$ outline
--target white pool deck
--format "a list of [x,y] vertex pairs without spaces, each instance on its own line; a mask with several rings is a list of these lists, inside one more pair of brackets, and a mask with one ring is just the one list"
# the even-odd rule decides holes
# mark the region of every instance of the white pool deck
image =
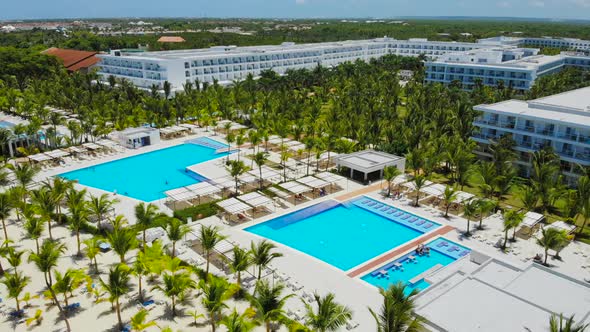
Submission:
[[[332,292],[336,294],[337,301],[350,307],[354,313],[354,320],[361,325],[353,331],[372,331],[376,329],[375,323],[367,308],[380,308],[381,299],[376,288],[360,280],[360,276],[355,278],[348,277],[346,273],[326,263],[277,242],[278,249],[285,256],[273,262],[273,267],[300,283],[304,288],[296,293],[300,296],[303,291],[325,293]],[[505,254],[498,249],[475,238],[466,238],[462,236],[467,221],[459,217],[443,218],[441,213],[425,207],[414,208],[407,200],[385,200],[376,192],[372,192],[369,196],[434,221],[443,225],[453,226],[457,229],[444,235],[450,240],[486,254],[495,259],[507,262],[523,270],[532,263],[522,260],[543,251],[532,239],[526,240],[519,239],[512,247],[519,249],[513,254]],[[499,324],[501,315],[518,310],[522,304],[517,301],[509,300],[506,305],[491,306],[485,299],[490,293],[487,285],[483,283],[472,286],[473,281],[466,281],[451,293],[445,297],[428,308],[428,314],[444,325],[455,318],[444,310],[455,298],[470,297],[481,299],[481,317],[476,316],[464,318],[475,322],[465,324],[472,327],[479,322],[482,328],[477,331],[484,331],[486,322]],[[363,188],[360,184],[345,179],[339,185],[345,189],[335,194],[279,210],[271,215],[233,227],[223,224],[218,217],[209,217],[198,222],[222,227],[222,232],[244,247],[249,247],[251,241],[260,241],[261,237],[242,230],[247,227],[334,197]],[[522,279],[528,282],[510,284],[512,277],[509,271],[482,271],[480,275],[481,279],[493,279],[500,286],[513,287],[523,292],[521,296],[532,297],[535,301],[544,302],[545,298],[535,298],[538,289],[548,285],[563,290],[565,296],[577,289],[544,279],[533,273]],[[553,270],[561,272],[578,279],[590,278],[590,246],[579,243],[572,243],[561,252],[562,261],[550,261]],[[180,144],[195,137],[213,135],[212,131],[207,132],[203,130],[195,135],[164,141],[157,145],[134,150],[128,150],[119,154],[89,161],[66,167],[60,167],[44,171],[39,174],[38,180],[65,172]],[[115,207],[116,213],[125,215],[132,224],[134,220],[133,207],[141,201],[128,197],[116,195],[120,201]],[[474,234],[491,238],[502,237],[501,220],[491,217],[484,221],[486,229],[482,231],[475,231]],[[227,175],[225,169],[214,164],[219,160],[212,160],[195,166],[204,177],[213,178]],[[526,321],[541,321],[545,325],[545,311],[537,312],[533,309]],[[303,304],[297,299],[291,299],[288,304],[288,308],[303,310]],[[94,188],[78,185],[96,196],[107,192]],[[172,213],[164,204],[164,200],[152,202],[167,213]],[[196,330],[208,331],[208,327],[204,326]],[[223,141],[222,135],[211,137]],[[462,311],[459,305],[457,315]],[[499,296],[498,301],[505,300]],[[456,331],[462,330],[460,325]],[[473,230],[476,223],[472,223]]]

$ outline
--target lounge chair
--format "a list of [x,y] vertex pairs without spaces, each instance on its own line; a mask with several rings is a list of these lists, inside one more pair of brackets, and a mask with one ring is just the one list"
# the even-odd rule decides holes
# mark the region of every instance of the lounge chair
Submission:
[[362,204],[366,204],[372,201],[369,200],[365,200],[360,203]]
[[402,215],[404,213],[402,211],[398,211],[398,212],[393,215],[397,217],[398,217]]
[[367,204],[369,206],[373,206],[378,203],[372,201]]
[[416,221],[416,225],[420,226],[421,225],[425,224],[426,221],[422,219],[420,220],[417,222]]
[[415,222],[415,221],[419,219],[417,217],[413,217],[409,219],[408,222],[411,223]]
[[346,326],[347,330],[352,330],[358,327],[359,325],[360,324],[354,321],[349,321]]
[[437,244],[437,246],[438,248],[446,246],[448,246],[448,242],[444,241],[443,241]]
[[405,220],[409,218],[410,218],[410,216],[412,215],[407,214],[403,215],[400,219]]
[[388,206],[383,207],[385,208],[380,209],[380,210],[385,212],[386,211],[390,210],[392,208]]
[[375,209],[379,209],[383,207],[385,205],[381,204],[377,204],[372,207]]
[[448,249],[447,250],[448,252],[452,252],[458,250],[458,247],[456,246],[452,246]]
[[394,208],[391,209],[391,210],[387,212],[387,214],[391,214],[390,215],[395,213],[399,211],[398,210]]
[[467,250],[464,251],[459,254],[460,257],[467,256],[465,255],[469,254],[469,251]]
[[427,224],[423,226],[423,228],[428,229],[432,227],[434,225],[431,223],[427,223]]

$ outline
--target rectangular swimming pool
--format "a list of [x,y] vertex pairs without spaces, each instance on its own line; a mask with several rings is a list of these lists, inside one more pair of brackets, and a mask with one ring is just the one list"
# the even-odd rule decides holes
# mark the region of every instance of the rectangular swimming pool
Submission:
[[361,279],[370,284],[378,287],[386,289],[391,285],[401,281],[406,284],[408,293],[413,289],[422,290],[430,286],[421,275],[422,274],[434,268],[437,269],[448,265],[471,252],[468,248],[459,245],[443,238],[439,238],[425,245],[431,249],[429,255],[419,255],[413,251],[401,257],[382,266],[361,278]]
[[187,167],[196,164],[225,156],[228,153],[216,153],[216,149],[196,144],[183,144],[142,154],[105,163],[61,174],[59,176],[72,180],[77,180],[81,184],[111,192],[116,191],[120,194],[148,202],[160,199],[165,197],[165,191],[201,182],[204,178],[187,170]]
[[440,225],[417,217],[411,214],[368,198],[363,197],[341,204],[332,200],[323,202],[309,207],[248,228],[247,231],[281,243],[326,262],[342,270],[348,270],[362,263],[421,235],[427,231],[434,230]]

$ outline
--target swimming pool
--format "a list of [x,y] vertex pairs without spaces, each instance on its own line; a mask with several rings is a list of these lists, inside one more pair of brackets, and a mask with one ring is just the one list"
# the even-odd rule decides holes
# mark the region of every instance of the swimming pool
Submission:
[[439,238],[425,245],[430,248],[430,256],[424,255],[420,256],[413,251],[401,257],[382,266],[361,278],[364,281],[372,285],[386,289],[391,285],[401,281],[407,285],[406,291],[410,293],[412,289],[422,290],[426,288],[430,285],[421,275],[430,270],[432,272],[437,269],[441,268],[450,264],[469,253],[470,249],[459,245],[443,238]]
[[226,152],[217,153],[215,148],[194,144],[183,144],[113,161],[61,174],[58,176],[77,181],[84,185],[112,192],[116,190],[118,194],[124,195],[148,202],[160,199],[165,197],[165,191],[201,182],[204,178],[187,170],[186,167],[228,155]]
[[15,126],[16,125],[12,123],[7,121],[0,121],[0,128],[10,129],[11,128]]
[[[281,243],[324,261],[342,270],[348,270],[362,263],[421,235],[425,232],[436,229],[440,225],[430,221],[426,221],[411,214],[368,198],[363,197],[342,204],[331,200],[323,202],[245,229],[249,232]],[[419,219],[425,222],[419,225],[415,225]],[[412,218],[417,218],[412,223],[408,222]],[[422,228],[430,223],[428,229]],[[399,211],[403,214],[395,216]]]

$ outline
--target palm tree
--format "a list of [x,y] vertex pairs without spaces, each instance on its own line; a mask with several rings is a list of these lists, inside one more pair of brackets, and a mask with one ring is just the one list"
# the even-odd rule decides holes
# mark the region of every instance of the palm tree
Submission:
[[574,325],[574,318],[573,314],[569,319],[564,319],[563,314],[558,315],[560,316],[555,315],[551,315],[549,327],[550,332],[584,332],[590,326],[587,324],[580,324]]
[[285,317],[283,308],[287,300],[296,294],[290,294],[284,297],[280,297],[285,288],[283,284],[278,283],[272,286],[266,281],[260,279],[257,283],[255,296],[248,296],[252,306],[256,311],[256,319],[265,325],[267,332],[271,332],[271,324],[274,322],[279,322]]
[[6,274],[0,282],[5,285],[8,292],[8,297],[14,299],[15,299],[17,312],[20,312],[20,298],[19,300],[20,295],[24,289],[30,282],[30,277],[22,275],[16,272],[12,274]]
[[223,309],[227,308],[227,304],[225,302],[230,299],[237,290],[237,287],[230,285],[225,279],[213,276],[214,275],[207,275],[207,280],[203,279],[199,283],[199,288],[202,292],[202,304],[208,314],[212,332],[216,331],[217,324],[223,316],[222,313]]
[[306,309],[306,325],[319,332],[323,332],[336,331],[340,328],[346,325],[348,321],[352,319],[352,311],[347,307],[335,302],[335,297],[333,293],[330,293],[323,298],[317,294],[314,294],[315,303],[317,308],[317,313],[314,309],[314,307],[309,304],[304,302]]
[[384,177],[384,178],[387,182],[388,186],[387,197],[391,197],[391,187],[395,178],[399,176],[402,172],[395,166],[386,166],[383,171]]
[[55,271],[55,276],[56,280],[54,286],[54,290],[59,294],[63,294],[64,298],[64,303],[67,308],[68,304],[68,298],[72,296],[73,291],[82,285],[86,278],[85,274],[82,270],[74,269],[69,268],[63,275],[59,271]]
[[508,238],[508,231],[513,228],[515,228],[521,223],[524,218],[524,214],[515,210],[508,210],[504,212],[503,216],[504,220],[503,224],[504,230],[504,242],[502,246],[502,249],[506,250]]
[[262,173],[262,168],[265,164],[268,159],[268,153],[264,152],[259,152],[255,154],[254,153],[253,160],[256,164],[258,166],[259,172],[259,188],[262,189],[263,182]]
[[52,233],[52,229],[51,225],[52,215],[56,208],[57,203],[55,197],[47,187],[41,187],[41,188],[32,192],[31,198],[34,204],[34,208],[39,215],[41,216],[48,226],[49,238],[53,241]]
[[228,165],[227,170],[234,179],[235,181],[235,192],[239,194],[239,176],[240,176],[245,173],[248,169],[246,165],[245,165],[243,161],[231,160],[232,161],[228,161]]
[[416,193],[416,199],[414,205],[414,206],[419,207],[420,191],[427,183],[427,179],[424,175],[420,174],[419,174],[414,177],[413,182],[415,187]]
[[238,285],[241,286],[241,273],[246,271],[252,264],[252,256],[251,252],[243,249],[237,246],[233,246],[233,259],[227,259],[229,262],[229,267],[232,272],[236,274],[236,280]]
[[171,255],[173,259],[176,254],[176,243],[184,238],[184,236],[188,234],[191,230],[189,226],[185,225],[182,221],[176,218],[169,218],[165,230],[167,235],[169,239],[172,243],[172,253]]
[[403,283],[399,282],[390,286],[387,290],[381,288],[379,291],[383,298],[383,303],[379,313],[374,312],[370,307],[369,310],[373,316],[377,324],[377,332],[413,332],[422,331],[424,328],[420,319],[412,316],[415,306],[414,297],[418,292],[415,288],[410,292],[406,292],[406,287]]
[[251,241],[251,247],[250,251],[252,256],[252,264],[258,267],[257,279],[260,280],[263,268],[265,268],[276,258],[282,257],[284,255],[281,253],[271,251],[277,247],[273,243],[269,242],[265,239],[257,244]]
[[471,235],[470,230],[470,221],[477,215],[478,209],[478,204],[477,200],[472,200],[470,201],[464,205],[464,210],[463,217],[466,218],[467,222],[467,228],[465,233],[464,234],[465,236],[469,236]]
[[451,187],[447,185],[442,196],[442,199],[444,203],[445,207],[445,212],[444,217],[448,219],[448,212],[451,205],[456,199],[457,197],[457,191],[455,187]]
[[493,211],[497,206],[497,202],[493,201],[494,200],[483,199],[483,198],[477,200],[477,205],[478,209],[477,213],[479,216],[479,224],[477,228],[477,229],[482,230],[483,230],[483,220],[485,216]]
[[35,265],[44,275],[46,286],[55,302],[66,324],[67,332],[71,331],[69,322],[59,301],[57,301],[57,297],[53,288],[53,280],[51,274],[52,269],[57,266],[57,263],[60,257],[66,250],[66,246],[58,241],[47,239],[44,240],[38,253],[31,253],[29,256],[28,261],[34,263]]
[[118,264],[109,270],[108,280],[106,282],[101,279],[99,279],[102,286],[109,295],[110,301],[115,303],[115,310],[116,310],[119,328],[123,328],[123,323],[121,317],[121,311],[119,299],[130,291],[130,268],[123,264]]
[[36,253],[39,254],[39,239],[42,235],[44,231],[45,227],[45,222],[41,219],[34,216],[30,216],[25,219],[23,226],[28,238],[35,240],[36,248]]
[[206,262],[206,275],[210,274],[209,273],[210,257],[211,252],[215,247],[218,243],[225,239],[226,237],[220,234],[218,226],[203,226],[200,231],[200,239],[201,245],[205,254]]
[[7,228],[5,222],[5,220],[9,217],[13,207],[12,201],[8,193],[0,193],[0,221],[1,219],[4,235],[5,242],[7,239],[8,241],[8,237]]
[[35,176],[39,173],[40,169],[38,167],[28,164],[18,164],[14,165],[12,164],[8,164],[8,168],[13,172],[17,181],[20,186],[24,189],[33,181]]
[[567,239],[567,235],[564,230],[560,230],[553,228],[542,228],[542,237],[537,239],[537,244],[543,247],[544,251],[544,260],[543,264],[547,266],[548,253],[549,249],[556,250],[562,246]]
[[53,181],[46,181],[44,186],[48,187],[50,191],[54,198],[56,211],[55,209],[58,224],[61,223],[61,204],[63,200],[66,196],[66,194],[75,196],[79,200],[84,198],[87,190],[83,190],[78,193],[77,191],[73,190],[73,182],[69,180],[58,177],[54,177]]
[[85,253],[89,260],[91,265],[94,263],[94,266],[95,272],[98,272],[97,256],[101,253],[100,243],[101,244],[103,240],[99,237],[98,236],[94,236],[94,237],[84,240],[83,242],[85,246]]
[[144,309],[140,309],[136,314],[132,316],[130,322],[132,332],[133,331],[143,331],[150,327],[155,326],[157,326],[156,322],[152,321],[146,322],[147,316],[149,312]]
[[68,208],[70,213],[69,222],[70,229],[76,233],[77,247],[77,255],[80,256],[82,252],[81,251],[81,247],[80,232],[88,223],[89,209],[86,201],[82,200],[80,201],[76,201],[68,202]]
[[283,175],[284,181],[287,181],[287,170],[286,163],[292,156],[291,150],[290,152],[288,148],[288,147],[282,144],[281,143],[280,152],[280,158],[281,164],[283,168]]
[[8,263],[12,266],[16,274],[17,271],[17,267],[21,266],[22,260],[22,256],[23,256],[25,252],[16,250],[14,247],[7,247],[7,250],[8,249],[6,254]]
[[98,197],[90,195],[90,209],[92,213],[98,220],[98,228],[100,229],[103,218],[118,201],[118,200],[114,199],[110,200],[108,194],[103,194]]
[[253,314],[248,310],[240,315],[234,307],[234,309],[231,314],[225,316],[221,319],[220,324],[225,326],[228,332],[248,332],[253,331],[257,324],[250,319],[250,316]]
[[156,221],[163,216],[161,213],[158,213],[158,207],[151,203],[146,204],[142,202],[135,206],[136,227],[142,232],[142,247],[145,252],[146,240],[146,230],[152,227]]
[[171,305],[172,313],[173,317],[176,316],[176,302],[177,298],[181,298],[191,289],[195,289],[197,286],[196,282],[191,278],[191,273],[184,271],[178,272],[167,272],[163,274],[163,284],[154,286],[151,290],[158,290],[162,292],[165,296],[171,299]]
[[114,251],[119,255],[121,264],[125,264],[125,255],[130,251],[137,248],[138,242],[135,236],[135,232],[133,230],[124,228],[118,228],[109,234],[107,238]]

